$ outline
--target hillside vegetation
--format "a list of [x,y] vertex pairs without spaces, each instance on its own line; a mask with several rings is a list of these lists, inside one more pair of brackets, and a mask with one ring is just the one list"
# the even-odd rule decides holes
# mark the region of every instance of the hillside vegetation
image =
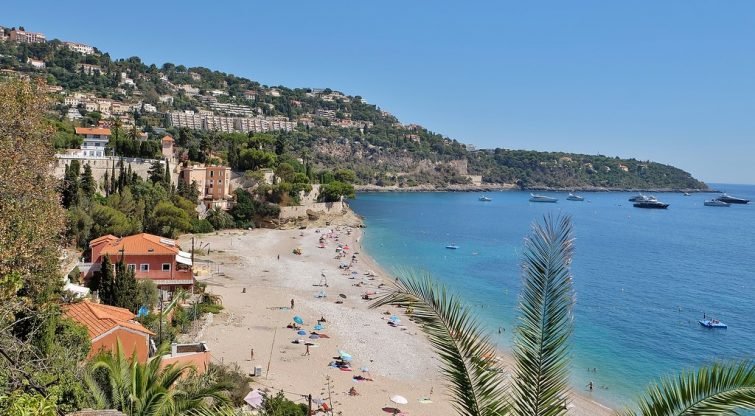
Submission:
[[[254,172],[264,168],[276,169],[282,161],[306,176],[308,183],[321,182],[323,172],[347,169],[355,173],[354,184],[409,188],[419,185],[442,188],[449,185],[472,186],[472,175],[481,176],[481,186],[511,184],[524,188],[622,188],[707,189],[706,185],[678,168],[648,161],[593,155],[515,150],[502,148],[478,150],[415,124],[402,124],[391,114],[357,96],[346,95],[330,89],[295,88],[266,86],[252,80],[204,68],[165,63],[160,67],[143,63],[140,58],[114,59],[100,51],[88,56],[71,51],[59,40],[44,43],[22,44],[8,41],[0,42],[0,67],[8,76],[44,77],[49,85],[62,87],[54,91],[58,104],[52,117],[58,132],[54,144],[59,148],[76,148],[80,142],[73,133],[73,125],[93,125],[104,119],[122,123],[123,133],[113,145],[119,155],[144,157],[159,156],[158,139],[168,132],[185,151],[185,159],[200,162],[228,163],[234,170]],[[293,131],[273,130],[264,132],[196,130],[171,126],[169,113],[179,111],[203,112],[217,117],[236,117],[240,115],[223,108],[224,104],[236,105],[248,112],[245,116],[268,120],[296,122]],[[70,120],[72,107],[63,101],[76,92],[130,106],[124,114],[109,114],[83,104],[74,107],[75,119]],[[137,144],[141,130],[150,134],[146,143]],[[29,59],[43,60],[45,68],[34,67]]]

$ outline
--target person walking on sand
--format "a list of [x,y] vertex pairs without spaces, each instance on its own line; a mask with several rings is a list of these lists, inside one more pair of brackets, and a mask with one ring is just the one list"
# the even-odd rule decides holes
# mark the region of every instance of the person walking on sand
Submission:
[[252,347],[250,350],[250,361],[253,361],[254,357],[254,350]]
[[310,351],[309,344],[305,344],[306,349],[305,350],[304,356],[308,356],[310,355]]
[[291,308],[293,310],[295,305],[293,297],[290,302]]
[[277,260],[280,260],[280,254],[277,255]]

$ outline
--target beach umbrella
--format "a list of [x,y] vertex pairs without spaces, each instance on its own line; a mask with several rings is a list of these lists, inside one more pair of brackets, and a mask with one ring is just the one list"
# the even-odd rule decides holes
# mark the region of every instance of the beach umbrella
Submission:
[[250,405],[253,409],[261,407],[263,401],[263,397],[258,389],[254,389],[248,393],[244,399],[245,402]]
[[394,315],[393,315],[388,319],[391,321],[400,321],[400,318],[398,316]]
[[353,357],[349,354],[343,351],[339,351],[339,355],[342,360],[345,361],[351,361]]
[[320,337],[320,336],[316,334],[312,334],[308,337],[311,339],[319,339]]
[[296,333],[299,335],[306,335],[307,333],[308,332],[304,330],[300,330]]
[[395,395],[390,398],[390,399],[393,403],[400,404],[408,404],[408,400],[404,397],[399,395]]
[[298,324],[300,324],[300,325],[304,323],[303,319],[298,315],[297,315],[293,317],[293,321]]
[[318,324],[313,327],[314,330],[322,330],[325,328],[320,324]]

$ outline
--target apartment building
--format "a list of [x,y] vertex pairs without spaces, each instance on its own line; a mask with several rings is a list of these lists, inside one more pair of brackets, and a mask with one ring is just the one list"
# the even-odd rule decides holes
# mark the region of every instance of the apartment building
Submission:
[[93,157],[105,157],[105,149],[109,141],[111,134],[110,128],[95,128],[77,127],[74,132],[78,135],[83,136],[83,142],[80,148],[79,154],[82,156]]
[[222,166],[194,165],[184,165],[179,176],[179,181],[190,186],[195,182],[199,193],[199,199],[205,205],[207,209],[228,209],[232,198],[230,187],[231,171],[230,167]]
[[315,114],[315,116],[333,120],[336,118],[336,112],[335,110],[323,109],[316,109]]
[[43,69],[47,66],[46,65],[44,61],[30,58],[27,58],[27,63],[31,65],[33,68],[38,69]]
[[230,117],[216,116],[208,116],[203,119],[203,130],[216,131],[227,133],[231,133],[235,131],[234,124],[234,118]]
[[256,115],[256,110],[249,106],[230,103],[223,103],[213,102],[208,105],[212,110],[232,115],[248,116],[252,116]]
[[182,112],[178,111],[169,113],[169,117],[171,125],[178,128],[184,127],[196,130],[203,130],[203,117],[193,111],[188,110]]
[[35,32],[29,32],[15,29],[11,30],[9,38],[11,41],[15,41],[21,43],[42,43],[46,42],[46,37],[43,33]]
[[79,64],[79,70],[88,75],[93,75],[97,73],[103,74],[103,71],[101,67],[97,65],[82,63],[83,64]]
[[73,42],[64,42],[64,45],[69,49],[75,52],[85,55],[90,55],[94,54],[94,48],[91,46],[79,43]]

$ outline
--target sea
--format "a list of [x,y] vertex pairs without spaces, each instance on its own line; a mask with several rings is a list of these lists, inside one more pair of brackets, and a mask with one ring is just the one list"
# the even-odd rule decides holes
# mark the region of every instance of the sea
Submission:
[[[634,208],[628,198],[637,194],[617,192],[585,192],[583,202],[566,201],[566,192],[538,192],[559,199],[557,203],[530,203],[528,191],[485,192],[493,201],[481,202],[477,193],[361,193],[349,204],[367,223],[362,246],[386,271],[395,272],[405,268],[428,273],[459,295],[476,313],[502,349],[511,350],[520,288],[523,242],[534,224],[548,215],[568,215],[573,219],[575,243],[572,271],[576,301],[574,308],[574,332],[571,339],[572,389],[584,391],[598,401],[617,408],[631,405],[650,383],[657,378],[718,361],[755,358],[755,203],[710,208],[702,203],[719,195],[712,193],[659,193],[656,198],[671,205],[665,210]],[[755,201],[755,185],[710,184],[712,188]],[[729,329],[707,329],[698,323],[705,315],[725,322]],[[592,382],[595,390],[588,392],[587,383]],[[458,245],[456,250],[446,249],[446,245]]]

